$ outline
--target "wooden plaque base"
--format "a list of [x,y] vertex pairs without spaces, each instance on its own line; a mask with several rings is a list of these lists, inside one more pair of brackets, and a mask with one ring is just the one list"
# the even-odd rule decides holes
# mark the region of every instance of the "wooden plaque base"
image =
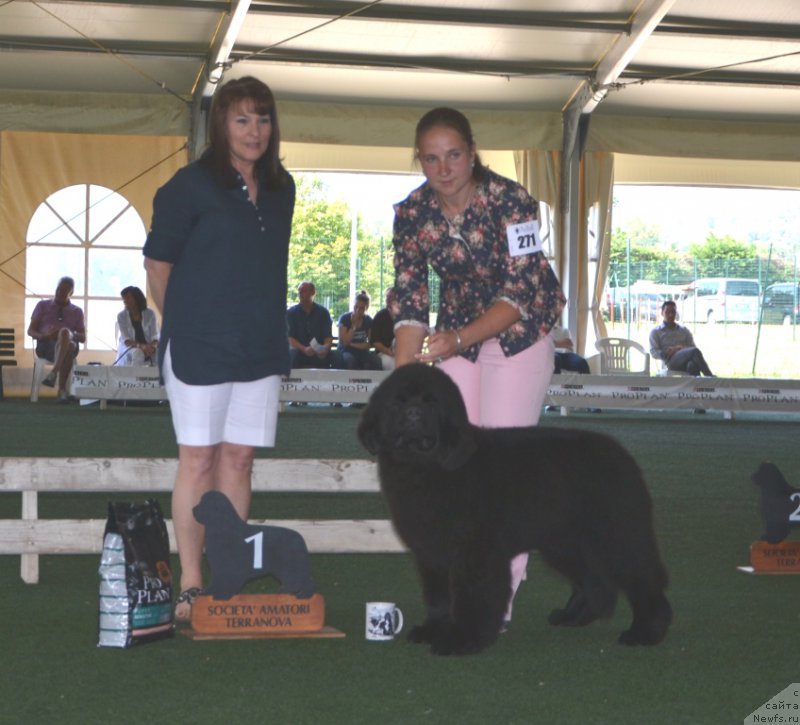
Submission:
[[256,636],[299,636],[321,632],[324,627],[325,604],[322,596],[318,593],[307,599],[299,599],[292,595],[278,594],[262,594],[258,595],[237,595],[227,600],[218,600],[206,595],[198,596],[192,607],[191,625],[195,634],[229,638],[244,638]]
[[227,640],[260,639],[277,639],[318,638],[345,638],[345,633],[332,627],[324,626],[321,630],[312,632],[287,632],[265,633],[237,634],[211,634],[201,633],[189,628],[178,630],[184,635],[193,640]]
[[753,574],[800,574],[800,541],[794,540],[792,541],[784,541],[777,544],[770,544],[765,541],[757,541],[752,543],[750,549],[750,561]]

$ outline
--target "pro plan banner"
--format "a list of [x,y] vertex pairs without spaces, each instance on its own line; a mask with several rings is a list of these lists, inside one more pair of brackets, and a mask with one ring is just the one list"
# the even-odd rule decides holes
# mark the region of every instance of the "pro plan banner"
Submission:
[[99,607],[99,646],[126,648],[140,642],[171,636],[174,631],[172,600],[172,576],[169,564],[170,550],[166,526],[159,503],[149,498],[144,504],[110,503],[99,572],[100,576]]

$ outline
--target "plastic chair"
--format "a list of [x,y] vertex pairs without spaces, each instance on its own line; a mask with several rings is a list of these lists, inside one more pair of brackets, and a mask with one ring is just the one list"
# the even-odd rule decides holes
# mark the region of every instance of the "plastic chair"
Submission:
[[32,379],[30,401],[33,402],[37,402],[39,397],[39,389],[43,380],[46,375],[46,366],[51,364],[46,359],[38,357],[34,352],[34,364],[32,374]]
[[692,377],[691,374],[685,371],[677,370],[671,370],[662,362],[661,366],[657,373],[658,377]]
[[[47,359],[38,357],[35,352],[35,340],[33,353],[34,363],[32,374],[32,379],[30,401],[37,402],[39,398],[39,393],[40,387],[47,373],[47,367],[53,365]],[[75,364],[74,360],[70,370],[70,378]]]
[[[614,374],[618,373],[650,376],[650,355],[642,345],[632,340],[623,338],[601,338],[596,341],[595,345],[600,354],[601,374]],[[644,365],[640,368],[633,368],[631,362],[631,350],[641,355]]]

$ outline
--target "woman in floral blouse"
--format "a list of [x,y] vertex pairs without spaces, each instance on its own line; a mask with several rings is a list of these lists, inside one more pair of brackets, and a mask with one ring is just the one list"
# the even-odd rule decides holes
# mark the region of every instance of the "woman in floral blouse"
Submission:
[[[492,172],[481,163],[468,119],[454,108],[435,108],[424,115],[416,125],[415,154],[427,181],[395,207],[394,236],[397,305],[399,309],[395,322],[397,366],[416,361],[437,363],[457,384],[463,396],[471,423],[486,427],[513,427],[537,424],[553,369],[554,347],[548,332],[558,322],[565,300],[559,283],[541,250],[538,228],[538,204],[521,185]],[[441,279],[440,298],[435,331],[429,329],[429,265]],[[515,593],[528,559],[524,553],[512,561],[512,589]],[[510,619],[511,603],[506,618]]]

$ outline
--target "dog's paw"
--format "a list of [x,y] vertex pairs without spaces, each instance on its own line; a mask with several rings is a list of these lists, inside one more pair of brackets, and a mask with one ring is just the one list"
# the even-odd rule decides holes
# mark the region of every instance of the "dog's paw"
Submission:
[[480,652],[488,646],[489,642],[480,642],[472,637],[465,636],[454,630],[435,639],[431,644],[431,652],[436,655],[443,656],[462,656],[476,654]]
[[653,646],[658,644],[664,639],[666,632],[666,628],[638,628],[633,627],[621,633],[618,640],[619,643],[628,646]]
[[566,609],[553,609],[550,613],[547,620],[550,625],[557,626],[563,626],[568,623],[569,617]]
[[580,609],[553,609],[548,617],[548,623],[554,626],[575,627],[583,627],[589,625],[599,618],[597,614],[592,611],[587,607]]
[[436,629],[429,624],[414,626],[407,635],[408,642],[409,641],[416,644],[428,644],[432,642],[434,638]]

